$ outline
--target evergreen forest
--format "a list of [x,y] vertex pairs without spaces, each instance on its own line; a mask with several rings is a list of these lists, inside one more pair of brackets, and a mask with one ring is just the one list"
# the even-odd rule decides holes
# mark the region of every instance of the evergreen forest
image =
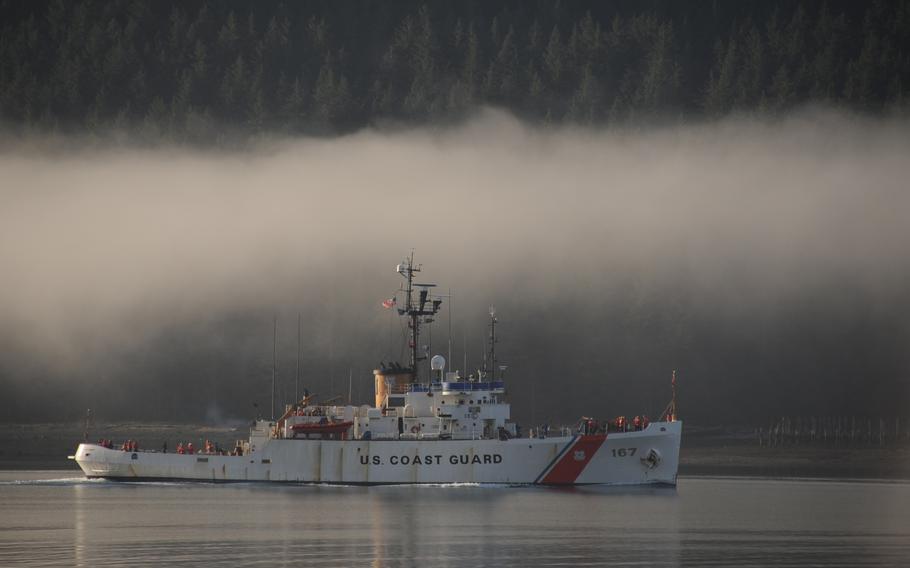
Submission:
[[736,112],[774,113],[812,102],[872,113],[886,113],[904,110],[910,85],[910,1],[791,1],[502,1],[285,1],[3,0],[0,4],[0,127],[8,133],[51,132],[63,133],[123,129],[179,140],[206,142],[228,131],[244,133],[334,134],[382,124],[420,124],[457,120],[479,106],[500,107],[532,123],[616,124],[639,120],[709,118]]

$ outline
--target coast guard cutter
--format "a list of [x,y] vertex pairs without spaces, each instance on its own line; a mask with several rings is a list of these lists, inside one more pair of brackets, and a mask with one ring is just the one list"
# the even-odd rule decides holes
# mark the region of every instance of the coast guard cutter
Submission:
[[403,301],[386,300],[386,307],[393,307],[408,321],[410,366],[387,364],[374,371],[375,405],[314,405],[311,395],[288,407],[279,419],[254,421],[248,439],[239,441],[230,452],[207,446],[200,452],[181,448],[181,453],[114,448],[109,445],[82,443],[73,457],[88,477],[121,480],[193,480],[215,482],[254,481],[343,484],[431,484],[464,483],[569,485],[584,484],[676,484],[682,425],[676,415],[674,372],[672,400],[659,420],[597,422],[587,418],[555,435],[541,430],[525,435],[511,419],[505,381],[495,373],[495,312],[490,314],[490,369],[465,378],[456,372],[445,372],[445,358],[433,356],[426,378],[417,372],[427,357],[418,351],[419,329],[438,312],[443,298],[431,294],[432,286],[413,282],[421,267],[413,263],[413,254],[396,268],[405,281],[400,292]]

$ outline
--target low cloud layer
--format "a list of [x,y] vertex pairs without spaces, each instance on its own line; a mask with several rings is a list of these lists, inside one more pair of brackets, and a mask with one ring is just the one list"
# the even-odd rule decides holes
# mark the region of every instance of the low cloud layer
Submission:
[[[603,395],[617,409],[624,390],[634,403],[655,405],[662,369],[689,364],[693,410],[705,416],[739,403],[754,389],[788,386],[809,406],[812,395],[798,383],[865,381],[869,397],[857,412],[906,393],[908,359],[900,346],[907,338],[910,212],[910,124],[811,109],[774,122],[735,118],[715,123],[634,131],[531,128],[502,113],[487,112],[461,127],[389,133],[370,131],[331,140],[272,140],[252,149],[225,153],[177,148],[145,150],[106,147],[49,152],[20,145],[0,156],[0,268],[4,274],[0,299],[0,387],[15,396],[4,411],[18,416],[31,397],[62,388],[77,398],[94,384],[149,395],[185,372],[184,384],[201,374],[233,387],[214,397],[193,390],[172,408],[144,407],[145,417],[200,418],[212,404],[234,416],[246,409],[226,396],[268,397],[261,375],[270,362],[271,314],[280,314],[283,369],[293,368],[297,312],[302,313],[309,382],[347,381],[349,368],[362,379],[377,361],[399,356],[399,328],[378,305],[400,285],[392,269],[413,247],[428,279],[454,291],[456,361],[467,343],[472,367],[479,364],[486,305],[497,303],[504,323],[503,354],[516,374],[516,404],[534,405],[537,420],[545,417],[540,396],[566,409],[551,412],[557,417],[585,408],[578,398]],[[853,386],[828,397],[843,412]],[[446,322],[434,329],[434,348],[447,343]],[[755,371],[733,378],[730,371],[753,365]],[[790,406],[774,407],[768,395],[767,416]],[[800,353],[823,359],[814,368]]]

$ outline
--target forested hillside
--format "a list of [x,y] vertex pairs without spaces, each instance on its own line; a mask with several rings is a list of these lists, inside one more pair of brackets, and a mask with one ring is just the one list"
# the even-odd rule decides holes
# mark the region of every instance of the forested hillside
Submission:
[[227,129],[240,132],[335,133],[389,120],[411,123],[456,119],[479,104],[503,107],[530,121],[600,124],[648,118],[682,118],[723,115],[732,111],[777,111],[814,100],[875,113],[905,107],[910,80],[910,2],[676,2],[529,2],[525,1],[403,2],[372,1],[256,2],[54,0],[50,2],[7,0],[0,5],[0,119],[6,132],[102,130],[121,127],[172,138],[204,141]]

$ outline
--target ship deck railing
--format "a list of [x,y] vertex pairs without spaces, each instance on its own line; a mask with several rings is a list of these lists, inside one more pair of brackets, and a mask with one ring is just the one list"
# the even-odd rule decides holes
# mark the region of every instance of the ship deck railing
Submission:
[[504,391],[505,387],[504,381],[485,381],[481,382],[463,381],[454,382],[442,381],[444,382],[422,383],[413,383],[405,385],[395,385],[395,389],[402,393],[407,392],[462,392],[485,391]]

